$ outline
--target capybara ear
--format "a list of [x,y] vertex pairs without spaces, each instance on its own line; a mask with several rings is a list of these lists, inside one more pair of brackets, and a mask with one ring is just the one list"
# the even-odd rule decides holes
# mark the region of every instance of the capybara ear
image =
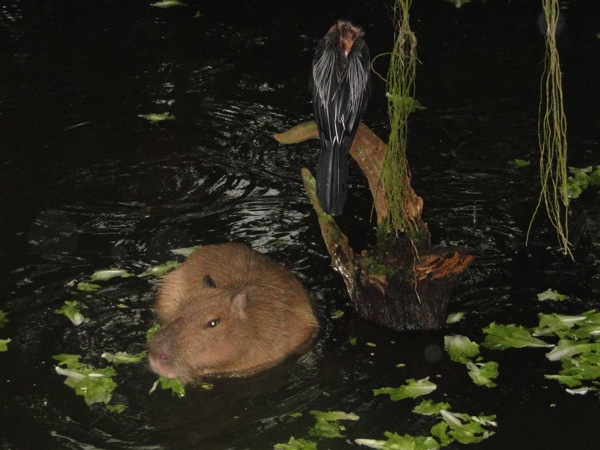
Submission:
[[246,293],[243,291],[234,296],[231,301],[231,309],[234,314],[242,318],[246,318],[246,314],[247,302],[248,302]]
[[208,288],[216,288],[216,285],[214,281],[209,274],[205,274],[202,280],[203,287]]

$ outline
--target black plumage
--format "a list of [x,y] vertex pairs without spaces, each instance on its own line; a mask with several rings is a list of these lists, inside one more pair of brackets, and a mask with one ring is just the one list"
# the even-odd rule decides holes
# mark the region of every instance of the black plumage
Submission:
[[319,43],[313,60],[310,87],[312,96],[315,120],[318,127],[321,148],[317,168],[317,194],[324,211],[332,215],[338,215],[342,213],[347,193],[348,163],[348,154],[367,104],[370,93],[370,57],[368,47],[363,38],[364,34],[362,29],[345,20],[338,20],[329,30]]

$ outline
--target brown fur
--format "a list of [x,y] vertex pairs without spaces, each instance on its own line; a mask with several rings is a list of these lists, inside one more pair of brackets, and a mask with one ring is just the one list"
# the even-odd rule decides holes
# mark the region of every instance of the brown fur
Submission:
[[159,374],[171,378],[178,377],[184,382],[206,375],[247,375],[275,364],[290,354],[300,351],[314,335],[318,325],[309,298],[301,284],[291,272],[268,257],[242,244],[228,243],[202,247],[192,253],[180,267],[165,276],[159,290],[155,308],[162,327],[151,342],[149,356],[152,369]]

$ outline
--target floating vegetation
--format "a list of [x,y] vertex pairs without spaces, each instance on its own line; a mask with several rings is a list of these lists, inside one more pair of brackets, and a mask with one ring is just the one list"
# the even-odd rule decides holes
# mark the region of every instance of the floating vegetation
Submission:
[[126,270],[122,269],[112,268],[114,269],[107,269],[101,270],[94,272],[91,276],[91,281],[105,281],[117,277],[125,278],[135,276],[127,272]]
[[282,443],[274,445],[274,450],[317,450],[317,443],[313,441],[302,439],[297,439],[291,436],[288,443]]
[[437,388],[436,384],[430,381],[428,377],[419,380],[411,379],[407,380],[407,383],[397,388],[386,387],[373,390],[374,396],[383,395],[389,395],[391,400],[395,401],[407,398],[414,398],[432,393]]
[[181,264],[175,260],[171,260],[162,264],[150,267],[145,271],[138,276],[142,277],[149,276],[161,277],[172,270],[179,266]]
[[567,298],[566,295],[561,294],[556,291],[551,289],[547,289],[547,290],[541,293],[538,293],[537,296],[538,301],[551,301],[558,302],[563,301]]
[[170,390],[173,395],[177,397],[181,398],[185,396],[185,389],[183,383],[177,378],[167,378],[161,375],[155,382],[148,393],[152,393],[160,386],[164,390]]
[[168,112],[166,112],[161,114],[155,113],[148,114],[142,115],[138,115],[138,117],[145,119],[152,123],[156,123],[160,122],[165,121],[175,120],[176,118],[174,115]]
[[451,360],[462,364],[466,364],[479,355],[479,344],[470,340],[468,337],[460,335],[449,335],[444,337],[444,346],[446,351],[450,357]]
[[346,430],[345,426],[339,423],[342,421],[355,421],[359,419],[358,415],[352,413],[348,413],[340,411],[327,411],[325,412],[321,411],[313,410],[309,413],[314,416],[316,420],[316,423],[310,431],[310,435],[331,438],[337,438],[346,437],[341,433]]
[[[546,354],[546,358],[551,361],[561,361],[562,369],[556,374],[547,374],[544,378],[556,380],[568,387],[567,392],[580,395],[597,389],[597,385],[600,378],[600,318],[600,312],[591,310],[578,315],[540,314],[538,326],[530,329],[514,325],[498,325],[492,324],[483,330],[486,335],[483,345],[490,348],[503,350],[510,348],[535,347],[549,347],[553,349]],[[558,339],[557,344],[549,343],[535,336]],[[587,382],[592,384],[583,385]]]
[[569,198],[573,199],[578,198],[589,186],[600,186],[600,165],[594,168],[590,166],[583,168],[568,167],[571,174],[567,179],[568,193]]
[[54,310],[54,313],[59,314],[65,315],[73,324],[73,325],[78,326],[85,322],[89,322],[89,319],[83,316],[83,315],[79,310],[79,302],[75,301],[65,301],[63,306],[61,308]]
[[165,9],[175,7],[182,7],[187,6],[187,4],[182,2],[179,0],[161,0],[161,1],[150,4],[150,6],[161,8]]
[[[0,339],[0,352],[6,352],[8,349],[8,345],[11,341],[11,339]],[[8,322],[8,320],[5,313],[4,312],[0,310],[0,329],[2,329]]]
[[518,159],[514,159],[508,162],[508,164],[516,168],[521,168],[526,167],[530,165],[530,162],[526,160],[520,159],[516,158]]
[[102,368],[95,368],[80,361],[81,356],[74,354],[59,354],[52,357],[59,362],[55,369],[57,373],[66,377],[65,384],[74,389],[77,395],[82,396],[87,404],[102,403],[108,404],[111,399],[113,390],[118,386],[113,378],[116,374],[114,367],[110,366]]

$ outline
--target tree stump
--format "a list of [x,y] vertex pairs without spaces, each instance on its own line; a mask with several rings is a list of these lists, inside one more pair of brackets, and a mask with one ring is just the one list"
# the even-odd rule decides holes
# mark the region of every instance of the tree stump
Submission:
[[[316,182],[310,171],[304,167],[301,172],[306,192],[316,213],[324,240],[332,261],[332,266],[343,278],[355,310],[362,318],[398,331],[441,328],[445,325],[452,291],[460,276],[474,260],[475,256],[463,249],[431,248],[429,232],[426,223],[422,221],[423,200],[410,188],[410,180],[406,179],[408,195],[404,206],[406,214],[422,233],[418,248],[403,232],[396,238],[379,240],[373,249],[366,249],[357,254],[350,246],[347,237],[339,228],[333,217],[323,211],[316,195]],[[367,127],[361,123],[349,154],[355,159],[367,179],[374,202],[378,225],[384,223],[389,213],[389,205],[381,177],[386,148],[386,144]],[[277,141],[284,144],[297,143],[319,137],[315,122],[310,121],[298,125],[283,133],[273,136]]]

